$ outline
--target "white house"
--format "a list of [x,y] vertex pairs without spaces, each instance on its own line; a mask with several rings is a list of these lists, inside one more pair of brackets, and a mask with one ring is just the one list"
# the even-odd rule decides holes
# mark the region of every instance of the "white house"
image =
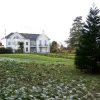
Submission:
[[17,50],[19,46],[18,43],[19,41],[24,43],[24,52],[27,53],[32,53],[32,52],[36,53],[34,52],[39,53],[43,53],[50,52],[50,39],[44,34],[34,34],[22,33],[14,32],[16,33],[12,33],[8,34],[5,38],[1,39],[2,43],[4,46],[5,47],[11,47],[15,53],[15,50]]

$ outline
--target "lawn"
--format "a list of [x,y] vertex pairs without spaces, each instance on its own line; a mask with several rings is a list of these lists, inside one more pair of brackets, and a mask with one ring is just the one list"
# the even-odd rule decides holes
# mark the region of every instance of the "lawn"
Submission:
[[75,54],[71,54],[61,53],[40,53],[39,55],[51,57],[57,58],[61,58],[70,59],[74,59],[75,58]]
[[[59,59],[37,55],[23,54],[15,55],[17,54],[11,55],[0,55],[2,59],[3,57],[8,58],[6,57],[15,59],[14,61],[12,60],[3,59],[3,60],[0,61],[0,100],[99,100],[100,98],[100,75],[92,75],[83,73],[76,69],[75,68],[73,64],[73,61],[75,60],[63,59]],[[19,61],[17,60],[21,60],[21,62]],[[29,60],[26,59],[28,58]],[[36,60],[35,58],[36,56]],[[46,62],[45,60],[46,58]]]
[[58,62],[62,63],[66,62],[65,63],[67,62],[67,64],[73,64],[73,59],[69,59],[59,58],[50,57],[46,56],[42,56],[39,54],[0,54],[1,60],[3,56],[4,59],[6,56],[6,59],[9,58],[7,59],[11,58],[15,58],[13,59],[18,58],[26,60],[35,61],[41,62],[41,61],[45,62],[43,61],[48,62],[56,62],[60,63]]

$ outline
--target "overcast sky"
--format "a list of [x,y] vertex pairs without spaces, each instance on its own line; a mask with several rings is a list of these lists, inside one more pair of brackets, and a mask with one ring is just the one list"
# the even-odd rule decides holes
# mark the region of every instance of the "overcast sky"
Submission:
[[54,40],[58,42],[58,43],[62,42],[63,44],[64,40],[68,39],[69,33],[70,28],[72,27],[73,19],[78,16],[82,16],[84,21],[85,21],[87,15],[91,6],[92,6],[93,2],[94,1],[97,7],[100,9],[100,0],[0,0],[0,39],[5,36],[5,31],[4,31],[6,28],[6,35],[10,33],[11,32],[17,32],[30,33],[34,33],[41,34],[42,32],[42,30],[44,30],[46,35],[52,40],[50,41]]

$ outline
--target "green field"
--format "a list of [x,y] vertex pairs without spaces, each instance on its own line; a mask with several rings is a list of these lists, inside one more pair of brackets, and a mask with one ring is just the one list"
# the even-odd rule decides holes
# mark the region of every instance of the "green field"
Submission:
[[[22,60],[37,61],[37,62],[50,62],[53,63],[53,62],[58,62],[58,63],[60,62],[61,63],[73,64],[73,59],[55,58],[54,57],[41,56],[40,54],[37,55],[37,54],[0,54],[0,57],[2,57],[6,59],[13,58],[15,59],[15,58],[19,58],[19,61],[21,58]],[[5,58],[6,57],[6,58]]]
[[0,100],[99,100],[100,98],[100,75],[94,75],[83,73],[76,69],[75,70],[74,61],[75,60],[71,59],[57,58],[38,55],[30,54],[4,54],[0,55]]
[[61,53],[41,53],[38,55],[44,56],[57,58],[61,58],[70,59],[74,59],[75,55],[74,57],[75,54],[71,54]]

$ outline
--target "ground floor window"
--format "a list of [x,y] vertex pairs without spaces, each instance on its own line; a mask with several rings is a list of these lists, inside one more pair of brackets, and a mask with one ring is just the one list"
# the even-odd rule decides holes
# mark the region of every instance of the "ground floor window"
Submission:
[[42,48],[40,48],[40,52],[42,52]]
[[31,47],[30,50],[30,52],[34,52],[35,54],[36,50],[36,47]]
[[46,51],[47,53],[47,49],[46,47]]
[[28,46],[26,49],[26,52],[28,52]]

